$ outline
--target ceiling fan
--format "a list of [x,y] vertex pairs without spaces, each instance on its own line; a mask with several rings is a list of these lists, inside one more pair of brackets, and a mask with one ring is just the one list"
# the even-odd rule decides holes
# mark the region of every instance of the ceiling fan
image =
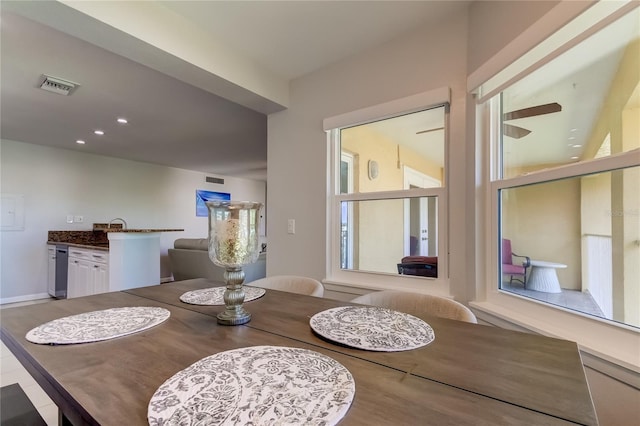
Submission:
[[443,127],[438,127],[436,128],[423,130],[416,132],[416,134],[420,134],[427,133],[435,131],[442,130],[445,128]]
[[[521,118],[534,117],[540,115],[549,114],[562,111],[562,105],[556,102],[549,103],[551,104],[538,105],[505,113],[502,117],[502,121],[516,120],[516,119]],[[504,135],[515,139],[519,139],[525,137],[532,131],[512,124],[503,123],[503,129]],[[416,135],[433,132],[444,129],[444,127],[436,127],[436,128],[417,131]]]
[[[503,122],[518,119],[553,113],[562,111],[561,104],[555,103],[544,104],[521,109],[506,113],[503,116]],[[530,130],[514,125],[503,123],[503,131],[504,135],[512,138],[519,139],[531,133]],[[438,127],[437,128],[422,130],[415,133],[417,134],[421,134],[445,129],[442,127]]]
[[[511,120],[559,112],[563,109],[560,104],[554,102],[554,103],[539,105],[518,110],[506,113],[503,116],[503,122]],[[521,127],[504,123],[503,126],[503,134],[506,136],[517,139],[527,136],[532,131]]]

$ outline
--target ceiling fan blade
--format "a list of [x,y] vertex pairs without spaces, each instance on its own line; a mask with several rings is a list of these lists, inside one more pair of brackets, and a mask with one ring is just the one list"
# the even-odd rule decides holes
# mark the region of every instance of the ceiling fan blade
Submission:
[[523,137],[528,135],[531,131],[520,127],[508,124],[503,124],[503,133],[504,135],[512,138],[519,139]]
[[416,134],[421,134],[435,131],[442,130],[445,128],[443,127],[439,127],[437,128],[429,129],[416,132]]
[[550,104],[539,105],[518,110],[507,113],[504,114],[504,121],[535,116],[558,112],[560,112],[562,109],[561,105],[557,103],[548,103]]

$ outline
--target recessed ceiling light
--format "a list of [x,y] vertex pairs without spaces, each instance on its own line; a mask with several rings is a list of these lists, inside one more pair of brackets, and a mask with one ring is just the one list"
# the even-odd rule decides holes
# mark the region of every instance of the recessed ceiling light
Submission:
[[571,157],[572,160],[578,159],[580,157],[576,156]]
[[117,122],[121,124],[127,124],[128,122],[129,121],[125,118],[117,118]]
[[104,131],[100,130],[94,130],[94,134],[99,135],[104,135]]
[[569,131],[574,132],[578,130],[579,129],[575,128],[573,128]]
[[567,139],[572,140],[576,139],[575,138],[574,136],[571,136]]
[[580,144],[575,144],[571,146],[574,148],[578,148],[583,146]]
[[76,140],[76,143],[79,144],[85,144],[85,141],[83,140]]

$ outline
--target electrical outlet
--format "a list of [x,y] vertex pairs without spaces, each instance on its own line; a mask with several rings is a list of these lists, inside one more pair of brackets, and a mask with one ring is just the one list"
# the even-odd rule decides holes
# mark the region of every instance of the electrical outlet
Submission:
[[81,215],[78,215],[74,216],[74,222],[78,223],[82,223],[83,221],[83,216]]
[[66,218],[66,222],[69,223],[73,223],[73,215],[67,215]]

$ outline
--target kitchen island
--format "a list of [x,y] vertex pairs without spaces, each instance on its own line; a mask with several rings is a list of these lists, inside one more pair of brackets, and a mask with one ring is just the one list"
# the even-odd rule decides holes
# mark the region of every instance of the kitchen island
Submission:
[[103,232],[107,233],[109,245],[109,291],[120,291],[128,289],[160,284],[160,233],[165,232],[181,232],[185,229],[139,229],[105,228]]
[[[94,224],[93,230],[48,231],[49,258],[50,257],[48,286],[49,294],[55,297],[70,298],[105,292],[119,291],[144,286],[160,284],[160,237],[162,232],[180,232],[184,229],[169,228],[127,229],[118,224],[112,227],[105,224]],[[60,249],[63,258],[58,259],[56,246]],[[55,271],[64,268],[64,273],[58,277]],[[67,246],[69,250],[67,265]]]

